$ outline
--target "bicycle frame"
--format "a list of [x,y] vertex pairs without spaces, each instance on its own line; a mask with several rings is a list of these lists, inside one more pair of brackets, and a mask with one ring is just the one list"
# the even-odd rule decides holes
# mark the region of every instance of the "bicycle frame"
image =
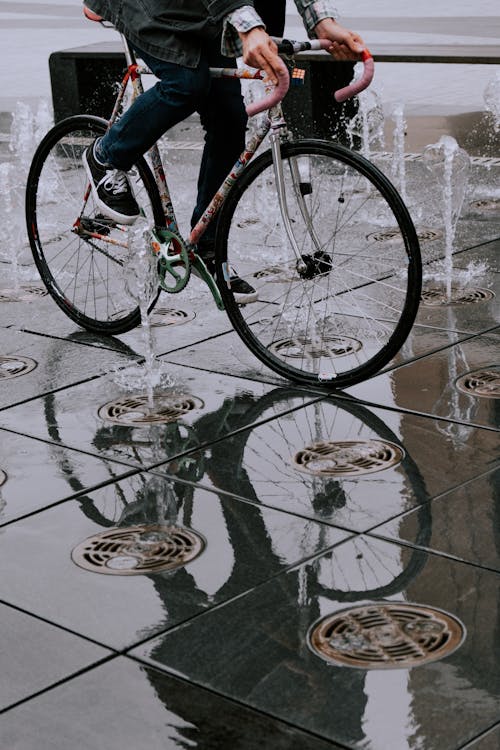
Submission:
[[[300,252],[294,237],[287,205],[280,151],[281,140],[288,133],[280,102],[268,109],[268,114],[247,142],[245,148],[197,223],[192,229],[186,243],[181,237],[158,145],[154,143],[148,154],[154,177],[159,193],[165,221],[165,227],[155,227],[151,242],[153,250],[163,264],[163,271],[175,279],[174,287],[161,286],[166,292],[179,292],[187,283],[189,272],[181,277],[178,272],[180,264],[195,266],[209,287],[219,310],[224,308],[219,290],[195,250],[197,244],[220,210],[233,186],[262,143],[269,131],[274,164],[278,200],[285,227],[298,262],[302,262]],[[115,122],[123,105],[128,85],[132,86],[131,102],[144,92],[142,75],[152,75],[151,70],[145,66],[139,66],[135,55],[126,38],[120,34],[127,65],[109,121],[109,127]],[[210,68],[211,76],[215,78],[263,80],[263,73],[259,70],[255,71],[244,68]],[[313,229],[304,199],[299,202],[302,218]],[[103,235],[93,233],[94,237],[105,243],[118,243]],[[291,177],[298,186],[298,168]],[[228,269],[224,269],[227,282],[229,276]],[[83,202],[89,197],[87,193]]]
[[[285,66],[276,88],[266,84],[266,102],[249,105],[246,111],[250,116],[266,109],[268,115],[245,144],[245,148],[189,235],[187,242],[181,237],[158,146],[154,144],[148,152],[160,198],[165,221],[164,226],[151,229],[151,248],[158,258],[159,284],[162,289],[170,293],[182,291],[189,279],[192,264],[209,287],[218,308],[223,311],[224,307],[218,287],[202,260],[195,251],[197,244],[224,204],[229,193],[269,132],[278,202],[285,230],[295,256],[298,273],[305,271],[305,264],[292,229],[292,218],[288,209],[280,147],[282,139],[287,136],[288,132],[281,105],[281,100],[288,89],[288,73]],[[126,37],[120,33],[127,66],[109,122],[109,127],[114,123],[123,105],[128,83],[132,84],[132,102],[143,93],[142,74],[153,74],[147,67],[138,65],[135,54]],[[299,168],[295,160],[291,160],[291,178],[300,213],[317,251],[321,253],[321,244],[316,235],[303,193],[300,189],[300,177]],[[362,78],[335,93],[336,101],[342,101],[364,89],[370,82],[373,75],[373,60],[368,50],[364,50],[362,56],[364,70]],[[211,77],[235,79],[264,79],[264,71],[245,68],[210,68]],[[290,57],[307,49],[326,49],[330,43],[324,40],[302,43],[283,40],[284,55]],[[105,243],[128,245],[93,232],[88,235]],[[229,284],[230,273],[226,263],[222,265],[224,280]],[[91,19],[105,23],[100,17],[84,9],[85,14]],[[165,281],[167,272],[174,285],[169,287]],[[84,198],[83,208],[90,194],[90,186]],[[83,231],[78,220],[75,224],[79,232]],[[178,272],[184,268],[183,276]]]

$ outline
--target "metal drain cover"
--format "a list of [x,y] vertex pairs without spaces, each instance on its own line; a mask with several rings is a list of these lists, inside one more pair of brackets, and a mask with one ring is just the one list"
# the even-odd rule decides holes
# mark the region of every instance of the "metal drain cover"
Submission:
[[197,532],[189,528],[172,525],[141,525],[135,527],[111,529],[88,538],[73,549],[71,556],[74,563],[84,569],[99,573],[113,575],[134,575],[171,570],[183,566],[198,556],[203,550],[206,544],[205,539]]
[[195,319],[196,315],[194,312],[186,312],[182,310],[168,307],[155,307],[150,318],[150,323],[152,327],[169,326],[175,326],[187,323]]
[[342,441],[332,442],[320,441],[306,447],[297,453],[293,459],[294,463],[299,470],[315,475],[331,477],[353,477],[376,472],[396,466],[405,456],[404,450],[397,445],[386,441],[372,440],[368,441]]
[[304,336],[299,335],[274,342],[268,347],[270,351],[279,356],[292,359],[296,358],[305,359],[336,358],[349,355],[358,351],[362,348],[362,344],[359,340],[343,336],[325,336],[317,343]]
[[471,208],[479,211],[483,211],[487,212],[492,211],[498,211],[500,208],[500,198],[486,198],[473,201],[470,205]]
[[104,405],[99,409],[98,414],[101,419],[118,424],[134,426],[147,424],[175,422],[187,413],[204,407],[204,401],[189,395],[154,395],[151,404],[148,397],[145,393],[144,395],[128,396],[115,400]]
[[30,301],[48,295],[47,291],[44,287],[28,285],[21,285],[17,288],[4,288],[0,290],[0,302],[21,301]]
[[444,658],[461,646],[466,636],[465,626],[454,616],[444,611],[422,605],[399,602],[385,602],[352,607],[328,616],[313,624],[307,635],[308,645],[314,653],[331,664],[363,669],[396,669],[415,667]]
[[[386,228],[367,235],[368,240],[377,242],[386,243],[397,241],[402,241],[402,235],[400,230],[396,228]],[[417,236],[420,242],[433,241],[442,238],[443,234],[442,231],[426,227],[417,228]]]
[[450,297],[447,296],[446,291],[443,287],[437,287],[435,288],[427,288],[422,291],[421,300],[424,305],[429,306],[443,306],[457,304],[468,304],[488,301],[494,298],[495,294],[491,290],[480,288],[462,288],[456,287],[452,288]]
[[0,486],[2,486],[7,480],[7,475],[4,471],[0,469]]
[[485,398],[495,399],[500,398],[500,366],[495,365],[472,371],[458,378],[455,382],[457,389],[470,395]]
[[37,367],[37,362],[34,360],[28,357],[13,355],[0,355],[0,380],[4,380],[21,376],[30,372]]

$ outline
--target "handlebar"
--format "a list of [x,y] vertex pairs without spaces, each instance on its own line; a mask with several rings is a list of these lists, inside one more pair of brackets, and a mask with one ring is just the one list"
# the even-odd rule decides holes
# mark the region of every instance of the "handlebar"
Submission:
[[[368,87],[374,76],[374,60],[368,49],[364,49],[361,54],[361,60],[363,64],[363,72],[359,79],[334,92],[334,97],[337,102],[341,103],[361,92]],[[245,108],[249,117],[268,109],[275,105],[283,99],[288,90],[290,82],[288,70],[285,64],[281,62],[278,74],[278,83],[271,92],[261,100],[250,104]],[[310,40],[305,42],[296,42],[284,39],[273,38],[278,47],[278,53],[282,55],[294,55],[304,51],[327,49],[331,46],[331,41],[323,39]],[[258,78],[264,78],[263,72]]]
[[364,49],[361,54],[361,60],[363,63],[363,72],[359,79],[344,87],[338,90],[334,93],[334,97],[337,102],[341,103],[359,93],[368,87],[372,80],[374,75],[374,63],[373,58],[369,50]]
[[[260,100],[253,102],[246,106],[247,115],[251,117],[258,113],[269,109],[279,103],[284,97],[289,89],[290,79],[288,68],[280,58],[277,72],[278,82],[267,96]],[[263,78],[263,74],[259,77]]]

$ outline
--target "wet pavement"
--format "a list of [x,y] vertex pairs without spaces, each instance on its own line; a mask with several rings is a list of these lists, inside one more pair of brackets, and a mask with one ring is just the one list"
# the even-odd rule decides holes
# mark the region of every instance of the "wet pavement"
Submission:
[[[160,421],[142,420],[143,392],[126,390],[119,373],[142,362],[145,344],[141,328],[111,340],[78,330],[40,289],[25,244],[18,253],[27,287],[14,299],[7,261],[1,305],[0,484],[0,545],[3,664],[1,746],[6,750],[156,748],[244,749],[265,748],[341,748],[353,750],[493,750],[500,740],[499,626],[500,544],[499,360],[500,338],[499,280],[500,220],[495,212],[477,213],[477,196],[494,195],[498,167],[475,166],[456,234],[452,273],[462,296],[453,304],[439,305],[431,293],[403,349],[382,373],[341,393],[329,394],[295,386],[264,370],[238,340],[223,312],[208,308],[206,293],[197,281],[176,297],[162,296],[152,320],[154,348],[171,383],[156,394]],[[433,288],[444,241],[437,214],[426,208],[419,224],[425,261],[424,288]],[[190,123],[171,135],[173,176],[195,175],[199,131]],[[408,200],[416,207],[419,161],[408,163]],[[314,651],[314,627],[327,627],[326,654]],[[314,461],[318,444],[327,462]]]
[[[154,349],[171,381],[157,394],[158,420],[143,419],[144,393],[123,387],[123,369],[143,363],[145,344],[141,328],[110,340],[79,330],[42,291],[26,241],[18,238],[16,256],[24,289],[13,294],[13,264],[2,253],[0,289],[0,614],[2,657],[0,747],[4,750],[176,750],[256,750],[500,750],[500,223],[499,158],[474,159],[454,243],[453,285],[458,291],[454,304],[437,304],[434,291],[445,244],[438,197],[417,154],[407,160],[407,199],[423,244],[425,298],[407,343],[381,374],[338,394],[298,387],[265,370],[243,345],[196,278],[179,296],[162,295],[151,319]],[[174,191],[182,184],[181,224],[188,222],[201,146],[199,125],[192,118],[169,135],[165,146]],[[389,173],[391,158],[379,151],[372,157]],[[0,142],[0,156],[13,160],[12,152]]]

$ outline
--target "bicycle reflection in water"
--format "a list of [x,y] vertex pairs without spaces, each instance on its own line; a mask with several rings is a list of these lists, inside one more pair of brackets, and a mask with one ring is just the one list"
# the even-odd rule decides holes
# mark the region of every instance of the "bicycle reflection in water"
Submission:
[[[182,420],[165,425],[131,426],[103,423],[92,441],[102,456],[114,458],[138,454],[154,471],[138,471],[125,482],[113,482],[103,491],[75,498],[85,515],[100,527],[126,529],[141,525],[172,524],[197,530],[197,515],[202,504],[211,515],[210,522],[216,528],[217,575],[205,577],[191,565],[157,573],[147,573],[165,612],[164,622],[142,636],[146,639],[208,608],[249,590],[321,552],[321,556],[305,564],[297,575],[284,576],[281,591],[287,602],[287,619],[294,612],[296,641],[291,647],[301,653],[307,652],[306,635],[311,624],[328,610],[345,607],[346,603],[395,598],[419,575],[427,560],[424,550],[406,550],[357,535],[339,547],[331,535],[332,524],[352,518],[361,524],[361,503],[365,503],[364,530],[382,521],[375,508],[379,475],[372,473],[363,479],[313,475],[298,469],[290,459],[297,447],[311,445],[335,437],[391,443],[401,449],[401,459],[389,484],[400,513],[418,504],[419,533],[416,544],[425,545],[431,534],[430,505],[422,475],[394,432],[369,410],[350,400],[323,400],[303,405],[304,392],[297,389],[276,389],[259,398],[248,393],[225,399],[220,408],[186,425]],[[360,726],[367,698],[364,692],[365,674],[357,670],[343,670],[336,678],[336,689],[352,697],[348,707],[339,708],[344,726]],[[166,696],[161,675],[149,669],[145,673],[167,708],[182,717],[186,706],[169,691]],[[317,710],[329,713],[332,722],[339,718],[329,696],[323,697]],[[203,501],[203,484],[218,495],[218,506]],[[77,481],[69,460],[60,465],[75,490]],[[57,413],[51,411],[52,437],[57,439]],[[276,510],[285,495],[289,503],[282,508],[283,521],[278,520]],[[162,646],[160,641],[152,658],[161,658]],[[287,659],[271,678],[276,681]],[[308,683],[311,674],[296,675]],[[279,633],[279,611],[275,624]]]
[[[218,594],[225,598],[233,588],[233,583],[249,565],[259,578],[281,569],[283,559],[292,564],[310,552],[312,540],[316,549],[325,548],[329,524],[361,532],[418,505],[418,533],[414,542],[424,547],[431,534],[430,508],[425,483],[417,467],[392,430],[367,409],[352,401],[320,400],[303,408],[303,392],[298,389],[277,389],[260,398],[248,393],[225,399],[221,407],[209,414],[205,414],[189,425],[180,420],[165,425],[130,426],[104,423],[92,441],[102,457],[117,458],[140,456],[140,464],[155,468],[153,473],[138,472],[124,485],[113,482],[97,502],[90,494],[76,498],[86,516],[103,528],[125,528],[140,524],[177,524],[193,526],[193,498],[198,484],[218,493],[227,549],[235,562]],[[425,557],[416,550],[400,571],[400,560],[380,560],[361,537],[353,540],[353,554],[347,569],[341,567],[324,578],[324,569],[314,574],[307,587],[315,595],[350,601],[400,590],[405,580],[418,574]],[[400,449],[400,463],[389,470],[387,480],[381,479],[384,471],[360,477],[313,474],[302,471],[292,460],[297,447],[321,444],[330,436],[349,442],[364,440],[370,445],[382,442]],[[284,510],[305,520],[298,538],[280,540],[265,508]],[[67,457],[60,465],[74,492],[84,490]],[[51,437],[58,439],[53,396],[46,396],[47,417],[51,424]],[[229,502],[235,496],[248,502]],[[383,494],[387,497],[385,505],[378,503]]]

